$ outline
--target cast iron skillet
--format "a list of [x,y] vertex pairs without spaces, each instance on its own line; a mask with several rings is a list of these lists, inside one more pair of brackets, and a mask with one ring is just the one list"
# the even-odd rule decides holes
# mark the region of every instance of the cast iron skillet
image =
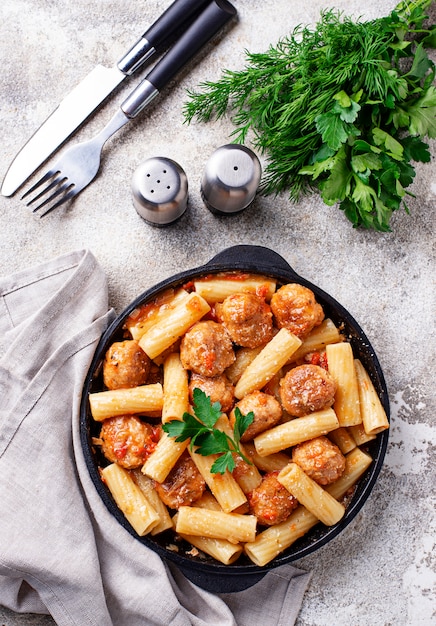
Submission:
[[369,496],[382,466],[388,442],[388,429],[368,444],[367,448],[373,459],[373,463],[361,479],[344,516],[339,523],[331,527],[319,524],[266,566],[259,567],[243,556],[233,565],[223,565],[208,557],[204,560],[184,553],[182,543],[179,552],[170,551],[165,546],[174,543],[174,534],[163,534],[158,537],[138,537],[116,505],[99,476],[98,465],[104,462],[92,445],[92,436],[98,436],[99,426],[94,423],[89,410],[88,393],[102,389],[101,374],[101,364],[108,347],[123,336],[123,323],[135,308],[152,299],[160,292],[172,287],[180,286],[195,278],[224,271],[239,270],[267,275],[282,283],[297,282],[312,289],[318,302],[323,306],[326,317],[330,317],[337,325],[342,324],[344,332],[352,344],[354,355],[361,360],[373,382],[389,418],[389,401],[384,377],[378,360],[370,343],[361,328],[349,313],[329,295],[297,274],[280,255],[265,247],[245,245],[239,245],[225,250],[213,258],[206,265],[180,273],[165,280],[143,293],[130,304],[107,329],[99,343],[84,384],[80,419],[81,439],[86,462],[93,482],[107,508],[123,527],[139,541],[156,552],[163,558],[175,563],[186,577],[201,587],[217,593],[225,593],[243,590],[256,583],[271,569],[304,557],[324,546],[341,532],[353,519],[360,510]]

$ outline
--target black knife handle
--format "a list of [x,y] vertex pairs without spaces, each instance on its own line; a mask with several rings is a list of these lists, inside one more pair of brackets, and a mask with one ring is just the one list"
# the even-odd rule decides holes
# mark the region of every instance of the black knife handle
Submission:
[[196,13],[200,11],[210,0],[175,0],[146,31],[142,36],[118,62],[117,66],[120,71],[129,76],[144,64],[153,55],[164,48],[181,32],[186,29],[190,21]]
[[149,82],[159,91],[170,81],[183,66],[187,64],[204,45],[232,18],[236,15],[236,10],[232,4],[226,0],[215,0],[206,7],[174,45],[156,65],[146,77]]
[[132,118],[139,114],[159,93],[162,89],[176,74],[183,66],[187,64],[204,45],[232,18],[236,15],[236,10],[228,0],[213,0],[201,13],[169,51],[165,54],[144,79],[122,103],[121,108],[127,117]]

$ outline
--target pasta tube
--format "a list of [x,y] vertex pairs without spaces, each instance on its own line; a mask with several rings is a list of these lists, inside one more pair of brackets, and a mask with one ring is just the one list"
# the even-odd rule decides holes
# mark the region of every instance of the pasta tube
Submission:
[[295,463],[291,463],[278,474],[277,479],[296,499],[316,517],[326,525],[331,526],[339,522],[345,513],[345,507],[313,480]]
[[229,513],[242,506],[247,503],[247,498],[239,485],[230,472],[228,470],[223,474],[215,474],[210,471],[213,464],[219,455],[203,456],[188,448],[190,455],[209,488],[224,512]]
[[163,366],[163,374],[164,378],[163,393],[162,424],[172,420],[181,420],[185,412],[188,412],[189,408],[188,372],[183,367],[178,353],[172,353],[166,359]]
[[199,499],[192,503],[192,507],[204,508],[213,510],[222,511],[222,509],[217,501],[213,495],[209,491],[205,491]]
[[257,520],[255,516],[251,515],[242,515],[235,513],[227,513],[193,507],[181,506],[178,511],[176,523],[176,532],[182,534],[225,539],[231,543],[236,544],[240,542],[254,541],[255,537]]
[[389,428],[389,424],[387,416],[373,384],[367,372],[359,359],[354,359],[355,366],[363,425],[366,433],[370,435],[374,435]]
[[343,427],[338,428],[330,432],[328,436],[331,441],[337,445],[343,454],[346,454],[357,446],[356,442],[352,435],[350,434],[349,430]]
[[130,476],[128,471],[116,464],[112,464],[101,470],[101,474],[117,505],[133,528],[139,536],[143,536],[149,533],[159,522],[159,516],[147,498]]
[[182,442],[177,442],[171,437],[164,432],[161,437],[156,447],[143,466],[141,472],[160,483],[164,482],[166,478],[188,445],[189,440]]
[[151,535],[155,535],[173,527],[173,522],[170,516],[166,505],[163,503],[154,487],[153,482],[151,479],[143,474],[140,469],[131,470],[131,475],[133,479],[155,510],[159,518],[159,520],[155,527],[151,531]]
[[187,298],[184,298],[172,308],[167,309],[160,319],[158,324],[154,324],[144,333],[139,341],[139,345],[152,360],[168,348],[192,326],[196,322],[200,320],[210,309],[209,304],[201,297],[195,293],[190,293]]
[[201,278],[194,281],[195,291],[211,304],[221,302],[227,297],[236,293],[246,292],[257,293],[269,301],[276,289],[276,281],[263,276],[246,274],[238,275],[228,275],[218,275],[214,277]]
[[364,428],[363,423],[357,425],[348,427],[348,430],[353,438],[357,446],[360,446],[376,438],[376,434],[367,434]]
[[238,349],[235,354],[236,357],[234,363],[226,369],[225,373],[228,379],[235,385],[238,381],[244,371],[248,366],[262,350],[261,345],[260,347],[252,348],[243,347]]
[[326,346],[326,350],[329,372],[336,382],[338,386],[335,396],[334,408],[338,418],[339,425],[344,427],[351,426],[361,423],[362,421],[357,380],[351,344],[344,342],[343,343],[331,344]]
[[143,306],[139,309],[135,310],[127,319],[125,325],[133,337],[137,342],[147,330],[152,326],[160,323],[160,321],[167,313],[168,309],[172,308],[183,299],[188,297],[189,293],[185,289],[180,289],[175,292],[171,289],[159,297],[158,302],[154,301]]
[[103,391],[89,394],[89,401],[92,417],[97,421],[102,421],[110,417],[128,414],[135,414],[160,413],[163,405],[163,392],[161,383],[156,383],[132,388],[127,388]]
[[260,434],[253,440],[256,451],[260,456],[265,457],[318,436],[324,435],[338,427],[338,419],[333,409],[329,408],[287,422],[274,427]]
[[290,362],[294,362],[302,358],[307,354],[321,350],[329,344],[342,342],[343,338],[332,320],[327,317],[321,324],[313,329],[303,342],[302,344],[290,358]]
[[[249,493],[254,489],[259,486],[262,481],[262,477],[256,465],[250,465],[238,455],[234,455],[236,466],[232,473],[234,478],[245,494]],[[216,427],[226,433],[229,437],[233,437],[233,431],[228,418],[224,413],[217,422]],[[244,445],[239,444],[241,452],[247,459],[248,457]]]
[[199,549],[208,554],[225,565],[233,564],[243,552],[243,547],[239,544],[234,544],[224,539],[208,537],[202,537],[180,533],[179,532],[180,537]]
[[319,519],[302,506],[299,506],[284,522],[270,527],[258,534],[254,541],[244,545],[244,551],[251,560],[258,566],[264,566],[289,547],[298,539],[304,535],[314,526],[319,523]]
[[235,389],[235,396],[240,399],[252,391],[262,389],[285,364],[293,353],[301,344],[302,341],[285,328],[282,328],[266,345],[245,370],[242,374],[237,383]]
[[[226,565],[230,564],[236,561],[243,551],[242,545],[232,543],[225,539],[192,535],[187,535],[179,532],[180,537],[200,550]],[[173,517],[174,527],[177,523],[178,514]],[[217,508],[211,508],[211,510],[221,510],[217,502]],[[196,502],[193,506],[197,506]]]
[[290,462],[291,458],[284,453],[280,452],[263,457],[258,454],[254,445],[251,441],[244,443],[244,448],[247,458],[249,458],[259,470],[266,472],[280,471],[282,469]]
[[326,487],[324,490],[337,499],[342,498],[346,493],[359,479],[368,468],[372,462],[371,456],[361,450],[361,449],[357,447],[345,456],[346,465],[344,472],[340,478]]

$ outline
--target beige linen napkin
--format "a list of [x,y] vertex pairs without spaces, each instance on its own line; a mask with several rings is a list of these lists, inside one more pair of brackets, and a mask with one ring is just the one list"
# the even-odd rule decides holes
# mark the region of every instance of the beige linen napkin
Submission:
[[249,590],[219,596],[200,589],[124,530],[108,512],[92,484],[81,451],[79,427],[79,411],[82,386],[99,338],[114,315],[108,304],[106,277],[90,251],[77,251],[0,280],[0,344],[4,347],[0,365],[0,604],[18,612],[50,613],[59,626],[137,626],[142,625],[213,626],[291,625],[295,622],[310,575],[290,566],[283,566],[271,572]]

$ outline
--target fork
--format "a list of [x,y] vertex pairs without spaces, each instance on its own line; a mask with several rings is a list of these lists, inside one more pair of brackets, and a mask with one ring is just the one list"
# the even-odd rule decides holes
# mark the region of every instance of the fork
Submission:
[[45,211],[39,214],[41,218],[76,196],[94,180],[100,168],[102,150],[107,140],[150,104],[162,89],[225,24],[236,14],[236,10],[228,0],[214,0],[201,13],[180,38],[122,103],[118,111],[109,122],[94,138],[73,146],[66,150],[56,162],[21,198],[27,198],[36,191],[36,195],[25,204],[29,206],[40,200],[42,201],[33,209],[34,213],[45,207]]

